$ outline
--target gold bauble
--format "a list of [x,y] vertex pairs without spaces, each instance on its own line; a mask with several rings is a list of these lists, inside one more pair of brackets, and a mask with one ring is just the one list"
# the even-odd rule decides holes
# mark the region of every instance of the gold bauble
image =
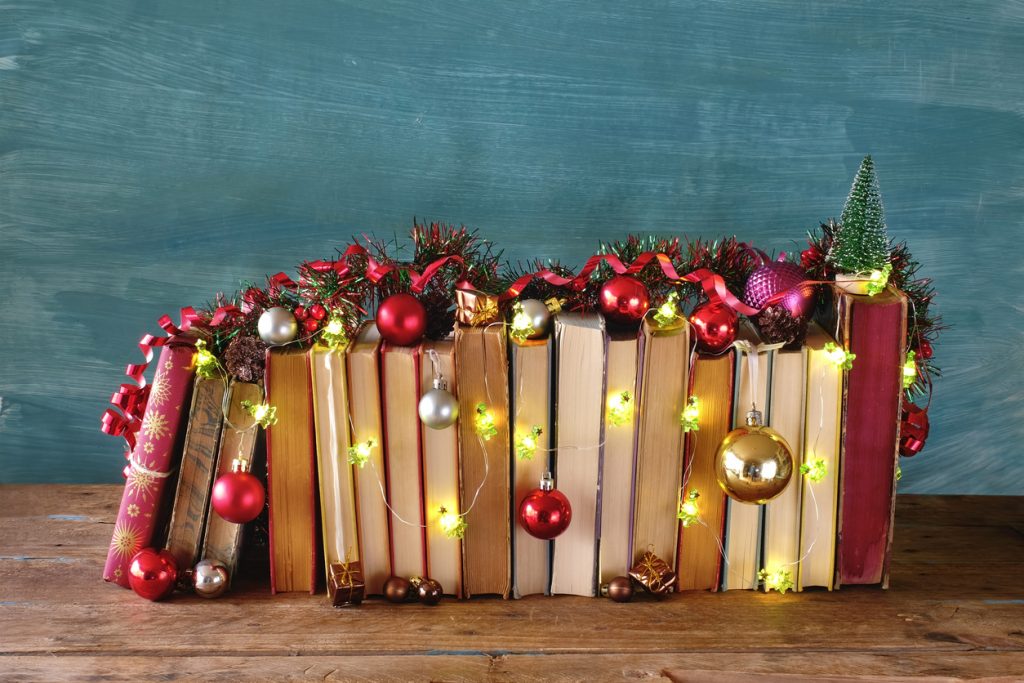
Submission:
[[771,428],[760,425],[760,415],[748,416],[747,425],[730,431],[719,446],[715,458],[715,472],[718,483],[728,496],[739,502],[753,504],[764,504],[782,493],[792,478],[794,463],[792,450],[784,438]]

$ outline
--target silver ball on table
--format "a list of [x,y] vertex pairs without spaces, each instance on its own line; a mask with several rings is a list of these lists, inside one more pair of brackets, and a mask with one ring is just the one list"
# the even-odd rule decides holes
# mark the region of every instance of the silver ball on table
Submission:
[[427,427],[438,430],[448,428],[457,421],[459,413],[459,404],[457,398],[447,391],[446,384],[443,380],[435,379],[433,388],[424,393],[418,404],[418,413],[421,420]]
[[228,588],[229,578],[226,566],[222,563],[215,560],[206,559],[197,563],[192,573],[192,582],[194,590],[202,598],[216,598],[223,594]]
[[263,342],[270,346],[281,346],[294,340],[298,333],[298,323],[291,311],[281,307],[273,307],[265,310],[261,315],[258,321],[258,333]]

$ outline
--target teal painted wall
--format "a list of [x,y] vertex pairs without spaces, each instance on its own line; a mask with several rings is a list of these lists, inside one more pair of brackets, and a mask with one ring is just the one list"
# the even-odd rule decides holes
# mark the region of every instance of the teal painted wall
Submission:
[[937,352],[946,373],[934,396],[932,438],[924,454],[904,464],[903,492],[1024,493],[1021,293],[1024,211],[1024,8],[1020,2],[608,2],[248,1],[0,0],[0,266],[6,287],[0,298],[0,481],[119,481],[120,444],[98,432],[99,416],[126,363],[137,358],[135,342],[162,314],[307,259],[327,256],[352,234],[405,232],[413,216],[467,223],[500,243],[511,258],[556,257],[579,264],[600,240],[633,231],[712,236],[730,232],[768,248],[791,249],[818,220],[839,213],[858,163],[866,152],[877,159],[891,235],[908,240],[940,291],[941,312],[952,326]]

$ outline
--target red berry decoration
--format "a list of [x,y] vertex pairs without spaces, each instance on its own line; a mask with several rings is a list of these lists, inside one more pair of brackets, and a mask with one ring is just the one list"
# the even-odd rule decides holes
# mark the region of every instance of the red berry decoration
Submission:
[[406,293],[399,293],[388,297],[378,307],[376,323],[381,336],[388,342],[400,346],[413,346],[423,338],[426,326],[426,312],[421,302],[415,297]]
[[303,326],[307,332],[315,332],[319,327],[320,321],[313,317],[307,317],[303,322]]
[[316,320],[319,321],[324,319],[326,315],[326,311],[325,307],[319,304],[313,304],[308,310],[310,316]]
[[308,316],[308,312],[303,305],[299,305],[294,308],[293,314],[297,320],[305,320]]
[[539,539],[550,540],[560,535],[569,527],[572,515],[571,505],[567,497],[561,492],[554,488],[550,473],[545,473],[540,483],[540,487],[528,493],[520,503],[518,515],[520,523],[529,534]]
[[738,317],[736,312],[718,300],[702,303],[691,313],[690,320],[694,327],[697,346],[698,350],[713,353],[718,353],[726,349],[735,341],[737,333]]
[[923,359],[928,359],[932,358],[933,354],[933,349],[931,343],[927,340],[921,339],[918,345],[918,355]]
[[599,294],[599,306],[600,310],[611,324],[625,327],[638,325],[642,320],[650,307],[650,297],[647,287],[637,279],[630,276],[620,275],[608,280],[601,288]]
[[259,479],[249,472],[242,471],[240,461],[233,462],[233,471],[223,475],[217,479],[212,491],[212,505],[217,514],[227,521],[240,524],[250,522],[258,516],[264,507],[265,499],[265,490]]
[[131,560],[128,579],[130,587],[141,597],[153,601],[159,601],[169,596],[174,590],[178,576],[178,569],[174,556],[167,550],[158,551],[152,548],[145,548],[137,553]]

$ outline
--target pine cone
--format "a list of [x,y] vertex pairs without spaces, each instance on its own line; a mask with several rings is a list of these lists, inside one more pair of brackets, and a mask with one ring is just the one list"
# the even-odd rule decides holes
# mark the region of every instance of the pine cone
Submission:
[[230,342],[224,354],[224,363],[227,370],[232,377],[240,381],[254,383],[261,381],[264,375],[266,344],[261,340],[255,337],[246,335],[239,335]]
[[767,343],[783,343],[790,345],[802,343],[806,335],[808,324],[808,320],[805,316],[793,317],[782,304],[773,304],[757,315],[756,320],[762,336]]

